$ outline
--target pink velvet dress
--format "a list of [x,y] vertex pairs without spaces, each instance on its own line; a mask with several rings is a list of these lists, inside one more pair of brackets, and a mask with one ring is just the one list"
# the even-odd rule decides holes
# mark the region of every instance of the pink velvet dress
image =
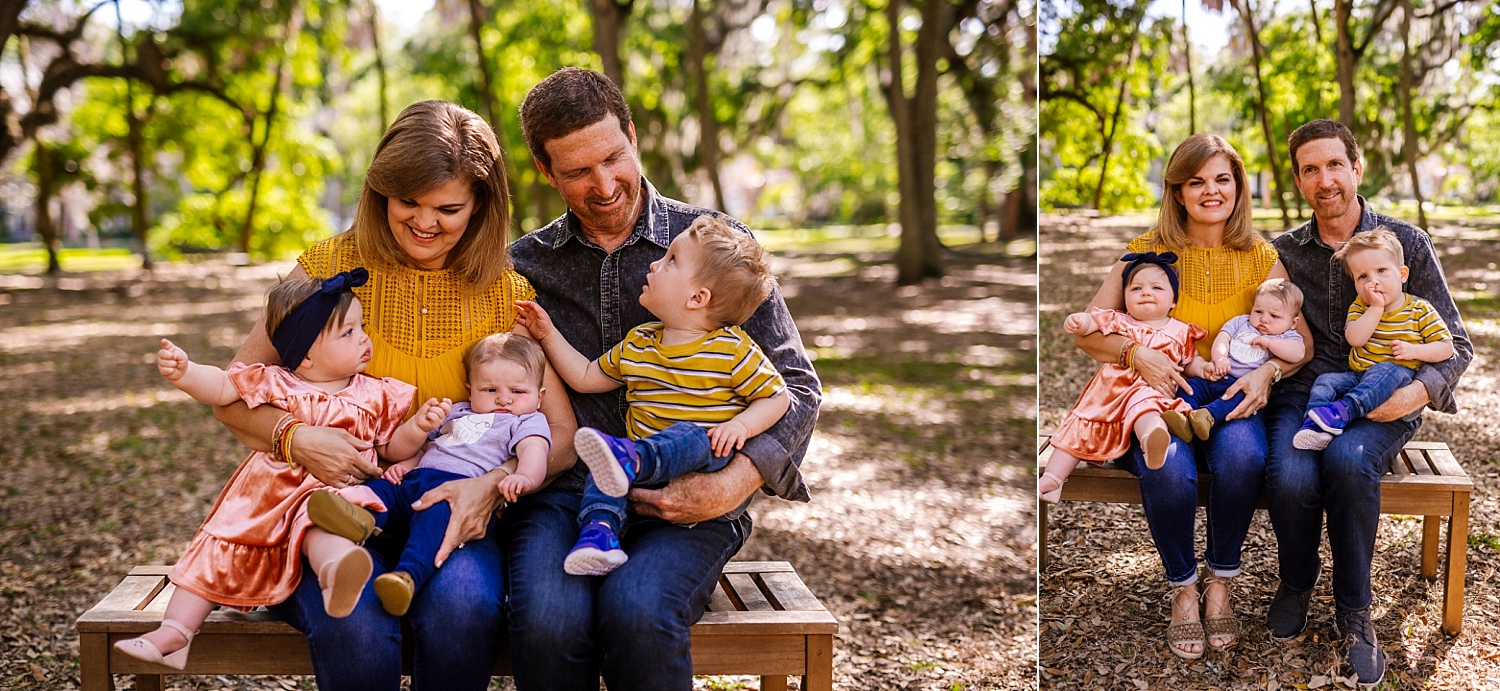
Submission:
[[[309,523],[303,503],[312,491],[326,486],[310,474],[273,459],[269,453],[252,452],[234,473],[186,551],[168,575],[174,584],[217,604],[243,609],[282,602],[292,594],[301,577],[301,540]],[[270,404],[289,412],[309,425],[341,428],[356,437],[381,445],[389,441],[413,402],[415,387],[397,380],[356,374],[347,387],[335,393],[325,392],[278,365],[236,364],[228,371],[231,380],[249,407]],[[376,463],[375,451],[371,449],[361,453],[369,463]]]
[[[1129,448],[1133,435],[1133,425],[1140,416],[1149,412],[1159,413],[1171,409],[1187,414],[1192,408],[1180,399],[1168,397],[1148,385],[1134,371],[1112,363],[1102,364],[1086,386],[1077,402],[1051,439],[1052,446],[1085,461],[1103,463],[1123,456]],[[1094,308],[1091,313],[1102,333],[1123,335],[1141,345],[1161,352],[1179,364],[1185,365],[1195,357],[1195,344],[1207,336],[1207,332],[1201,327],[1173,319],[1161,328],[1149,326],[1120,311]]]

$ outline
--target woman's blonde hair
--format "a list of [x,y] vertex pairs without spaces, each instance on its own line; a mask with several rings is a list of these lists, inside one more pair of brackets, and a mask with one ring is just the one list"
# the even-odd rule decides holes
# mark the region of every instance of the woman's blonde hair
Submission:
[[1163,193],[1153,246],[1174,251],[1186,250],[1191,244],[1187,232],[1187,211],[1179,197],[1182,185],[1197,175],[1206,163],[1217,156],[1224,156],[1229,163],[1237,187],[1234,208],[1226,222],[1222,240],[1223,246],[1236,250],[1247,250],[1265,241],[1253,231],[1251,219],[1252,205],[1245,167],[1242,159],[1235,149],[1222,137],[1211,134],[1195,134],[1180,143],[1172,154],[1163,175]]
[[452,103],[437,100],[414,103],[403,110],[385,133],[370,163],[351,230],[360,256],[369,264],[400,265],[408,259],[394,238],[388,219],[388,199],[411,200],[457,178],[468,183],[473,195],[473,210],[463,236],[448,256],[448,266],[472,288],[482,288],[495,283],[509,266],[506,250],[510,219],[508,184],[502,152],[491,127],[474,112]]

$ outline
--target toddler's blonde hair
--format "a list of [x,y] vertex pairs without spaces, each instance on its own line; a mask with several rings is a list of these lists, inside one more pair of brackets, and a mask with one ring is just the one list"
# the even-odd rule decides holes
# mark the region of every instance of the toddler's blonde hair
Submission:
[[703,215],[696,218],[685,232],[699,244],[701,255],[697,278],[711,293],[708,313],[711,319],[723,326],[744,324],[770,295],[776,283],[765,252],[750,234],[733,228],[721,218],[711,215]]
[[1333,258],[1341,263],[1347,273],[1348,269],[1347,258],[1354,253],[1367,250],[1385,250],[1392,256],[1398,266],[1404,266],[1404,251],[1399,239],[1392,231],[1382,225],[1368,231],[1355,233],[1341,248],[1334,253]]

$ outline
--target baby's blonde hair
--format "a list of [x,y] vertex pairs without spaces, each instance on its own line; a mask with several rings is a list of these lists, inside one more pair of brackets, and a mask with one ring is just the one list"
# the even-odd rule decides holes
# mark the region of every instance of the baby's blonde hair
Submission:
[[1295,313],[1299,313],[1304,301],[1304,295],[1300,288],[1291,281],[1283,278],[1271,278],[1262,283],[1256,290],[1255,298],[1270,297],[1278,300],[1290,310]]
[[1347,273],[1348,269],[1347,257],[1357,252],[1368,250],[1385,250],[1391,255],[1398,266],[1404,266],[1404,251],[1399,239],[1392,231],[1382,225],[1368,231],[1355,233],[1341,248],[1334,253],[1333,258],[1341,263]]
[[697,278],[712,293],[707,313],[711,319],[723,326],[744,324],[770,295],[776,283],[763,249],[750,234],[733,228],[721,218],[705,214],[696,218],[685,231],[702,249]]
[[474,343],[465,353],[464,362],[466,377],[478,366],[495,361],[508,361],[521,365],[527,373],[534,376],[539,386],[542,382],[546,364],[546,356],[539,344],[534,340],[514,333],[504,332],[487,336]]

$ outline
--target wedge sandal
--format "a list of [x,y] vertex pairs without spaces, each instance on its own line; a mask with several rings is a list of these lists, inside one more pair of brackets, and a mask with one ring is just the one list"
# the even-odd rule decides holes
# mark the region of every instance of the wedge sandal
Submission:
[[[1207,649],[1205,630],[1199,618],[1184,619],[1169,623],[1166,632],[1169,651],[1180,658],[1191,660],[1199,659]],[[1182,586],[1173,586],[1169,592],[1169,606],[1175,614],[1177,598],[1182,592],[1195,587],[1196,583]],[[1178,644],[1195,644],[1199,645],[1201,651],[1193,652],[1179,648]],[[1193,597],[1193,608],[1196,615],[1198,599]]]

